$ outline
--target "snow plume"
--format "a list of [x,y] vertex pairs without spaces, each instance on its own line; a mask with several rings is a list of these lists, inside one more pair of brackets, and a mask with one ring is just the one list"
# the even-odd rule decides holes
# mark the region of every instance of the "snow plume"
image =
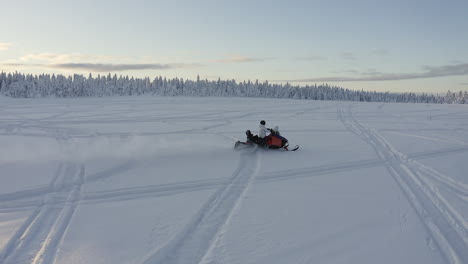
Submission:
[[74,159],[85,160],[108,157],[142,159],[155,156],[179,155],[189,153],[206,152],[216,148],[220,148],[222,142],[217,144],[206,141],[192,140],[188,138],[177,138],[174,136],[160,136],[156,137],[142,136],[131,136],[123,138],[115,137],[97,137],[89,139],[74,139],[70,140],[61,146],[61,150]]
[[226,143],[219,140],[195,140],[187,138],[176,138],[173,136],[154,137],[142,136],[129,136],[127,137],[105,137],[75,138],[59,141],[48,139],[37,140],[37,138],[31,139],[12,140],[8,141],[4,140],[0,140],[0,145],[4,146],[0,152],[0,164],[10,162],[61,160],[79,161],[83,162],[103,158],[141,159],[150,158],[156,156],[165,156],[191,154],[196,154],[216,151],[226,147]]

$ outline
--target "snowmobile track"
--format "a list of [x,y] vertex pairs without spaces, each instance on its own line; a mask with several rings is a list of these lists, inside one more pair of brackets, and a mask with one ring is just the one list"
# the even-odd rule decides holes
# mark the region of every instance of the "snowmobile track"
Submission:
[[190,192],[214,188],[223,185],[226,179],[215,179],[211,180],[204,180],[183,182],[179,183],[165,184],[151,186],[135,187],[95,192],[83,192],[81,202],[93,204],[114,201],[120,201],[138,199],[148,197],[158,197]]
[[357,169],[369,168],[372,167],[381,166],[385,163],[379,159],[374,159],[372,160],[365,160],[350,162],[327,165],[317,166],[315,167],[286,170],[276,171],[271,173],[265,174],[259,177],[258,177],[257,181],[270,181],[285,180],[289,180],[297,178],[303,178],[329,174],[332,173],[347,171]]
[[242,151],[240,154],[240,160],[238,166],[228,181],[212,195],[199,211],[182,230],[179,234],[174,237],[171,241],[146,259],[143,263],[147,264],[158,263],[164,264],[189,263],[199,263],[206,259],[210,258],[211,250],[215,247],[230,221],[237,211],[245,195],[258,173],[260,165],[259,154],[255,149],[248,151]]
[[448,263],[455,263],[457,264],[468,263],[468,233],[466,223],[462,215],[453,208],[438,192],[435,186],[424,175],[428,175],[433,177],[462,193],[466,193],[466,189],[455,184],[445,176],[437,173],[430,168],[421,164],[398,151],[387,141],[374,130],[367,128],[355,119],[351,110],[351,104],[346,111],[340,108],[338,111],[338,117],[348,129],[359,137],[373,148],[380,159],[386,163],[386,167],[401,189],[425,227],[428,234]]
[[[94,192],[82,192],[80,202],[90,204],[129,200],[140,199],[147,197],[158,197],[214,188],[222,185],[227,180],[219,178],[211,180],[191,181],[149,186],[132,187]],[[256,183],[265,182],[287,180],[324,175],[332,173],[385,165],[385,161],[378,159],[365,160],[334,164],[278,171],[273,173],[265,174],[257,178]],[[0,212],[8,212],[25,210],[34,208],[41,205],[41,201],[36,198],[46,195],[55,191],[52,185],[33,188],[27,190],[4,194],[0,195]],[[468,196],[468,186],[428,167],[420,166],[421,170],[426,172],[426,174],[445,186],[463,199]],[[86,183],[89,183],[113,176],[124,171],[130,170],[137,166],[136,161],[128,161],[97,173],[87,176]],[[452,148],[444,150],[424,152],[407,155],[407,159],[415,159],[443,155],[447,155],[464,151],[464,148]],[[66,198],[56,197],[53,201],[49,201],[49,204],[59,204],[65,202]],[[63,189],[68,186],[62,186]]]
[[[50,185],[55,191],[44,195],[42,202],[25,221],[12,237],[0,254],[0,263],[4,264],[29,263],[37,264],[46,263],[53,263],[58,246],[67,228],[71,221],[79,200],[81,186],[84,182],[85,166],[71,163],[61,163]],[[61,199],[66,196],[64,203],[56,203],[55,199]]]

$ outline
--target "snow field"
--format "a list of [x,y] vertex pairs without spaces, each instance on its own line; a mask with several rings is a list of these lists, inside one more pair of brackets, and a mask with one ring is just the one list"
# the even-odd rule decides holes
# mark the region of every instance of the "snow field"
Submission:
[[[468,109],[463,105],[391,104],[271,99],[156,97],[115,97],[76,99],[20,99],[0,98],[0,263],[355,263],[468,263],[468,180],[466,176],[468,155]],[[296,152],[253,150],[236,152],[231,148],[236,140],[243,140],[246,128],[255,132],[261,119],[267,120],[267,126],[278,126],[291,145],[299,144],[301,148]]]

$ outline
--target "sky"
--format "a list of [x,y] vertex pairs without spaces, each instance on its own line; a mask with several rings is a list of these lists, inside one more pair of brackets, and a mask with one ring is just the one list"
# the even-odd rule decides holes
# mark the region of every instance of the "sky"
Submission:
[[279,1],[273,0],[170,0],[100,0],[0,0],[0,71],[7,72],[71,74],[112,74],[154,78],[158,76],[214,80],[219,79],[254,80],[303,85],[325,83],[351,89],[378,91],[444,93],[448,91],[468,90],[468,1],[464,0],[296,0]]

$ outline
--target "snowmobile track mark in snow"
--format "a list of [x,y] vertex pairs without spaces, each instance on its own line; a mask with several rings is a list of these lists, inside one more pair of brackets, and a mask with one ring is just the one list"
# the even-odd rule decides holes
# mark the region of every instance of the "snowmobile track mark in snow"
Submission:
[[[50,193],[45,193],[42,202],[11,238],[0,255],[0,263],[4,264],[15,263],[31,263],[35,264],[48,263],[53,263],[54,261],[57,248],[72,218],[78,203],[81,186],[83,183],[85,170],[84,165],[79,166],[76,164],[66,163],[60,165],[55,176],[49,185],[53,187],[54,191]],[[65,201],[61,203],[55,202],[55,199],[61,199],[61,197],[66,197]]]
[[259,153],[255,150],[240,153],[240,160],[238,166],[228,181],[212,195],[199,211],[175,238],[146,259],[143,263],[147,264],[158,263],[169,263],[173,264],[182,263],[199,263],[203,260],[210,257],[211,249],[215,246],[222,232],[239,207],[245,194],[249,188],[258,172],[260,163],[259,160]]
[[83,192],[82,195],[81,202],[93,204],[114,201],[121,201],[144,198],[145,197],[158,197],[171,195],[208,189],[217,187],[221,185],[225,182],[225,179],[214,179],[212,180],[208,180],[190,181],[177,183],[148,186],[126,188],[106,191],[92,192]]
[[[468,231],[463,217],[447,203],[443,197],[434,189],[435,187],[429,182],[427,177],[422,177],[422,174],[428,175],[429,168],[410,158],[397,150],[387,141],[374,130],[368,128],[363,125],[354,118],[351,109],[350,104],[346,112],[342,109],[338,109],[338,117],[348,129],[367,143],[373,148],[380,159],[385,162],[388,170],[400,188],[424,226],[428,234],[435,243],[442,255],[448,263],[458,263],[456,264],[468,263]],[[447,178],[440,175],[434,176],[441,178],[447,182]]]
[[312,176],[324,175],[332,173],[354,170],[355,169],[360,169],[381,166],[385,163],[379,159],[373,159],[371,160],[364,160],[351,162],[341,163],[304,168],[277,171],[262,175],[257,181],[266,181],[287,180],[299,178],[314,177]]

